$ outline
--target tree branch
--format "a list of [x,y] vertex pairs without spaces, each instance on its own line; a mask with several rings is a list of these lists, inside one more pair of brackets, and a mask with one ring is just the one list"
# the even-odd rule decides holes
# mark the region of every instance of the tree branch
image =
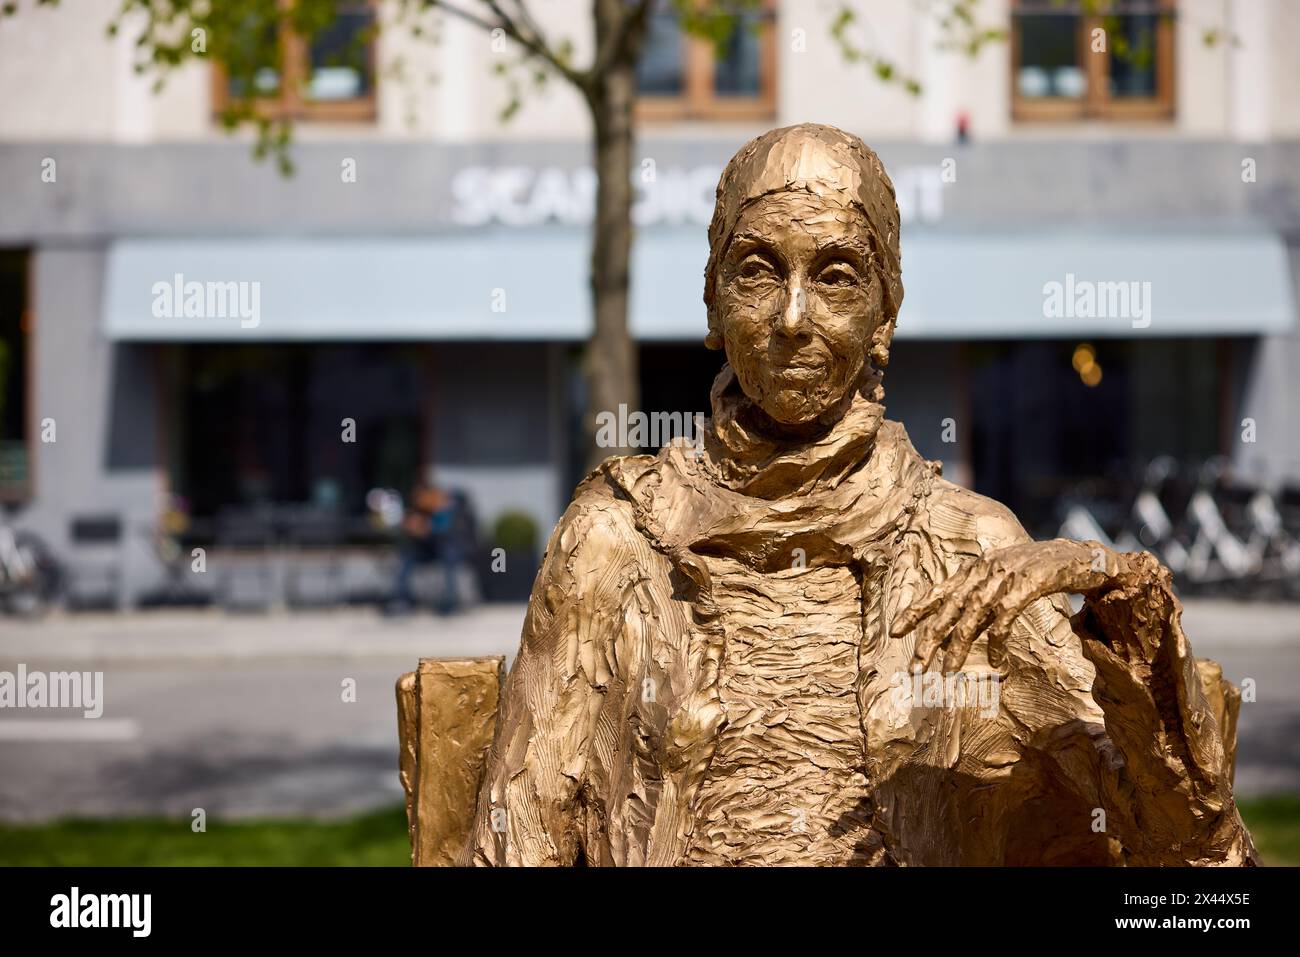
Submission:
[[521,0],[515,0],[521,15],[511,15],[504,10],[499,0],[483,0],[496,18],[495,22],[444,0],[424,0],[429,7],[442,10],[489,33],[499,28],[516,43],[547,64],[568,81],[580,89],[584,89],[588,80],[587,76],[568,65],[547,43],[537,28],[534,20],[524,8]]

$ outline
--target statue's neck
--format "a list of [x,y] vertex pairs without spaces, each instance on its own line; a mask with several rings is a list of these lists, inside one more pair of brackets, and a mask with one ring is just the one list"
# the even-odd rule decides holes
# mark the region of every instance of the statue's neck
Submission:
[[731,368],[725,365],[712,391],[713,419],[705,442],[717,481],[731,489],[764,498],[779,498],[808,491],[812,486],[836,484],[869,457],[884,414],[878,374],[869,369],[858,388],[850,391],[841,404],[814,422],[793,426],[775,421],[742,392]]
[[873,383],[864,375],[853,389],[848,390],[836,405],[809,422],[799,423],[783,423],[773,418],[748,396],[738,395],[736,416],[754,433],[763,437],[776,444],[810,444],[818,442],[836,429],[841,424],[856,402],[870,396]]

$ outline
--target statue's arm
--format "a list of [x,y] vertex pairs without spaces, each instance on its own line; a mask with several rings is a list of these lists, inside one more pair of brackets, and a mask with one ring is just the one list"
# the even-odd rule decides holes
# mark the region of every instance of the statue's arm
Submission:
[[[1080,810],[1104,811],[1104,833],[1128,864],[1232,864],[1253,861],[1254,852],[1231,795],[1231,772],[1216,717],[1202,689],[1195,661],[1179,620],[1181,612],[1168,571],[1149,554],[1120,554],[1093,543],[1031,540],[1009,510],[997,503],[952,486],[932,507],[931,527],[960,531],[938,536],[948,575],[899,614],[890,631],[897,637],[914,632],[914,666],[958,672],[976,641],[1003,676],[1002,705],[1023,751],[1019,766],[1036,780],[1021,779],[1041,802],[1059,801],[1062,841],[1077,841]],[[1083,594],[1084,609],[1071,617],[1064,594]]]
[[1238,864],[1255,861],[1254,849],[1233,801],[1230,766],[1221,729],[1203,690],[1195,659],[1181,624],[1181,606],[1173,591],[1171,573],[1150,554],[1110,554],[1105,560],[1114,562],[1115,571],[1107,586],[1086,594],[1083,609],[1070,620],[1084,655],[1096,668],[1091,694],[1104,713],[1107,735],[1124,757],[1124,767],[1105,789],[1126,832],[1122,839],[1131,864],[1221,863]]
[[[1181,607],[1173,591],[1170,573],[1152,555],[1101,552],[1090,543],[1069,543],[1089,566],[1082,578],[1067,569],[1059,573],[1046,622],[1040,601],[1037,616],[1021,616],[1022,628],[1055,638],[1033,643],[1039,655],[1067,661],[1085,659],[1096,669],[1089,694],[1096,707],[1080,708],[1077,719],[1044,729],[1037,742],[1052,757],[1056,770],[1053,785],[1064,781],[1067,791],[1106,815],[1089,819],[1120,847],[1124,862],[1133,866],[1243,864],[1255,861],[1254,849],[1233,801],[1230,767],[1216,716],[1204,694],[1194,656],[1180,623]],[[1026,537],[1020,547],[1049,566],[1058,563],[1052,542],[1033,542]],[[1067,618],[1062,592],[1080,592],[1085,600],[1080,612]],[[1100,710],[1106,735],[1096,734],[1096,708]],[[1072,559],[1061,557],[1062,568]]]
[[573,865],[582,852],[583,816],[580,800],[594,726],[607,684],[603,650],[613,613],[603,573],[608,564],[612,533],[604,505],[592,495],[578,495],[553,532],[528,607],[519,652],[508,676],[495,739],[489,754],[468,847],[462,856],[462,863],[476,865]]

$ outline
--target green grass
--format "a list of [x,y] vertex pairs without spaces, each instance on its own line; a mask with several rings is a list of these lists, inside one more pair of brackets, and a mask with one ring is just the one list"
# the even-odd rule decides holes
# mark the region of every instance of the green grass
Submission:
[[[210,820],[205,833],[192,833],[188,819],[70,820],[35,826],[0,825],[0,865],[36,865],[81,866],[86,865],[407,866],[410,860],[404,811],[400,808],[375,812],[336,822],[273,820],[230,823]],[[1239,806],[1266,865],[1300,865],[1300,796],[1289,795],[1241,801]]]
[[1300,866],[1300,796],[1290,795],[1279,795],[1270,797],[1239,801],[1239,808],[1264,864],[1276,866]]
[[0,825],[0,865],[86,866],[97,865],[132,866],[177,865],[317,866],[410,866],[410,853],[404,809],[396,808],[338,821],[278,820],[231,822],[208,820],[206,832],[192,833],[190,819],[141,818],[118,820],[68,820],[37,826]]

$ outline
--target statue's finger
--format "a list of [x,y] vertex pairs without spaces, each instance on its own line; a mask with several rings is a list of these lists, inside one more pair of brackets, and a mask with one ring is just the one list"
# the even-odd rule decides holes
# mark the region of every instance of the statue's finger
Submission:
[[963,611],[953,630],[953,635],[948,644],[948,651],[944,661],[944,672],[958,671],[968,656],[971,648],[989,620],[996,616],[1002,608],[1006,593],[1012,586],[1013,577],[1004,575],[984,579],[967,593],[963,602]]
[[982,633],[981,637],[987,639],[989,663],[992,667],[1000,669],[1005,665],[1006,648],[1007,642],[1017,616],[1006,611],[999,613]]
[[959,641],[955,640],[949,643],[946,649],[941,671],[945,674],[953,674],[960,670],[968,655],[973,642],[973,639]]
[[941,642],[946,651],[943,662],[943,672],[957,671],[963,665],[976,638],[986,622],[999,611],[1003,595],[1013,586],[1016,576],[1005,574],[993,574],[993,569],[986,563],[977,563],[966,577],[961,587],[950,596],[949,602],[933,621],[936,626],[941,626],[949,633]]
[[901,637],[914,629],[919,621],[932,614],[941,607],[953,591],[965,584],[969,569],[963,569],[953,576],[932,586],[927,593],[907,607],[894,622],[890,630],[890,636],[896,638]]
[[1016,621],[1024,610],[1022,606],[1019,610],[1008,609],[998,615],[988,629],[990,653],[990,664],[999,668],[1004,667],[1005,661],[1007,644]]
[[965,581],[962,586],[948,594],[945,602],[926,620],[924,636],[918,639],[913,658],[913,664],[928,669],[936,651],[947,639],[957,621],[965,609],[964,598],[972,585]]
[[1003,596],[1000,609],[983,633],[988,638],[990,663],[998,668],[997,662],[1004,656],[1006,642],[1017,619],[1033,601],[1042,596],[1041,588],[1035,586],[1034,582],[1021,581],[1021,587],[1010,590]]
[[915,601],[900,613],[893,623],[890,629],[890,637],[899,638],[913,630],[921,620],[930,614],[941,605],[945,591],[944,587],[949,582],[945,582],[932,586],[921,599]]
[[947,644],[942,670],[946,673],[956,672],[961,668],[983,626],[996,613],[998,605],[985,603],[984,596],[977,596],[966,602],[962,616],[953,630],[951,638]]
[[944,634],[933,629],[930,623],[926,621],[917,631],[917,643],[912,657],[911,666],[912,670],[929,671],[931,663],[944,639]]

